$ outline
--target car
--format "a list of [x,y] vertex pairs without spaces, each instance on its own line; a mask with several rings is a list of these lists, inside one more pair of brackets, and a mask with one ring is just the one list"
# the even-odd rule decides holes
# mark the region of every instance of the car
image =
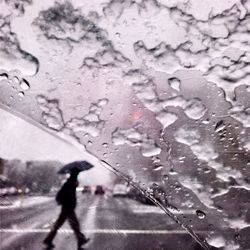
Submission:
[[105,193],[103,186],[99,185],[97,185],[95,191],[95,195],[104,195]]
[[8,193],[8,189],[6,188],[1,188],[0,191],[0,197],[3,197],[7,195]]
[[91,187],[87,185],[85,185],[84,187],[83,185],[82,193],[85,194],[91,194]]
[[116,184],[113,189],[113,196],[115,197],[119,197],[117,196],[122,197],[126,197],[128,194],[128,187],[126,185],[122,184]]
[[8,188],[8,193],[6,194],[11,196],[12,195],[17,195],[18,193],[18,189],[16,187],[12,186]]

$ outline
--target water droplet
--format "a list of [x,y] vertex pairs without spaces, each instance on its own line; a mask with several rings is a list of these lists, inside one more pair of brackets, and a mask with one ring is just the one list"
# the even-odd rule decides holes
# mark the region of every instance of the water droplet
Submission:
[[0,73],[0,82],[4,80],[8,80],[8,74],[6,73]]
[[103,143],[102,146],[106,148],[108,147],[108,143]]
[[152,157],[153,163],[158,164],[156,163],[160,163],[160,158],[158,157],[154,157],[156,156]]
[[170,169],[169,172],[170,175],[177,175],[178,173],[173,170],[175,169]]
[[185,162],[185,158],[186,158],[184,155],[183,157],[179,157],[179,159],[178,159],[180,163],[181,163]]
[[222,120],[220,120],[220,122],[219,120],[215,126],[215,130],[214,128],[215,132],[219,132],[223,130],[225,127],[224,121]]
[[24,95],[25,95],[23,91],[19,91],[18,94],[20,97],[24,97]]
[[164,180],[168,180],[169,178],[170,177],[166,174],[164,174],[163,177]]
[[154,171],[158,171],[163,169],[163,166],[161,165],[157,165],[153,167],[153,169]]
[[94,143],[92,141],[88,141],[88,145],[92,145]]
[[211,171],[211,169],[207,168],[205,168],[204,171],[204,173],[210,173]]
[[16,76],[13,77],[13,82],[16,84],[20,83],[19,82],[19,78]]
[[117,39],[120,39],[121,34],[118,32],[116,32],[115,35]]
[[108,102],[109,100],[105,98],[104,99],[100,99],[98,102],[98,106],[103,107],[108,104]]
[[168,79],[168,83],[170,87],[177,91],[180,91],[180,86],[181,82],[178,78],[174,77]]
[[208,119],[204,120],[201,122],[206,125],[210,123],[210,120]]
[[29,90],[30,86],[30,84],[26,81],[28,80],[22,79],[20,82],[20,87],[24,90]]
[[152,185],[152,188],[158,188],[160,186],[158,184],[154,182]]
[[204,212],[201,210],[196,210],[196,214],[199,219],[204,219],[206,216],[205,212]]

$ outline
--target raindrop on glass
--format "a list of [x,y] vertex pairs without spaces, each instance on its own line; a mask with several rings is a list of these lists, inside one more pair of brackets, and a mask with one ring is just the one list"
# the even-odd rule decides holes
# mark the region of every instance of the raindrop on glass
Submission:
[[20,86],[22,89],[23,90],[29,90],[30,86],[30,84],[24,79],[23,78],[20,82]]
[[8,80],[8,74],[6,73],[0,73],[0,82],[4,80]]
[[224,121],[222,120],[220,120],[220,122],[219,120],[215,126],[215,130],[214,128],[215,132],[219,132],[223,130],[225,127]]
[[152,157],[153,163],[158,164],[156,163],[160,163],[160,158],[156,157]]
[[23,97],[25,96],[23,95],[25,95],[23,91],[19,91],[18,94],[18,96]]
[[16,84],[20,83],[19,82],[19,78],[16,76],[13,77],[13,82]]
[[196,210],[196,214],[199,219],[204,219],[206,216],[205,212],[204,212],[201,210]]
[[163,169],[163,166],[161,165],[157,165],[153,167],[153,169],[154,171],[158,171]]
[[175,169],[170,169],[169,171],[169,175],[177,175],[178,173],[173,170]]
[[180,91],[180,85],[181,83],[179,79],[175,77],[171,77],[173,78],[169,78],[168,81],[169,86],[173,89],[177,91]]
[[170,177],[166,174],[164,174],[163,177],[164,180],[168,180],[169,178]]

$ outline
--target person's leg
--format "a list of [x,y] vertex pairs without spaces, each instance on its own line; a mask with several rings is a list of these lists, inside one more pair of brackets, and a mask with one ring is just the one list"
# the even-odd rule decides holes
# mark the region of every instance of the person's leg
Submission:
[[79,223],[74,210],[71,210],[69,214],[68,213],[68,217],[69,223],[74,232],[78,242],[78,247],[80,247],[84,244],[88,242],[89,238],[88,240],[82,232],[81,232]]
[[44,240],[44,243],[48,245],[52,245],[52,242],[54,238],[56,235],[58,229],[62,226],[65,221],[67,217],[67,215],[66,211],[62,208],[61,212],[57,220],[54,224],[53,227],[52,227],[50,232]]

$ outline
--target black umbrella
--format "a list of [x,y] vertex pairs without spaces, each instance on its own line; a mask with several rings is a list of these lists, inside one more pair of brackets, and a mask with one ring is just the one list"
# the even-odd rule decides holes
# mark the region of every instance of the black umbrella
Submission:
[[79,172],[91,169],[93,167],[94,167],[92,164],[86,161],[76,161],[71,163],[70,163],[62,167],[58,172],[58,174],[64,174],[71,173],[73,171],[79,171]]

